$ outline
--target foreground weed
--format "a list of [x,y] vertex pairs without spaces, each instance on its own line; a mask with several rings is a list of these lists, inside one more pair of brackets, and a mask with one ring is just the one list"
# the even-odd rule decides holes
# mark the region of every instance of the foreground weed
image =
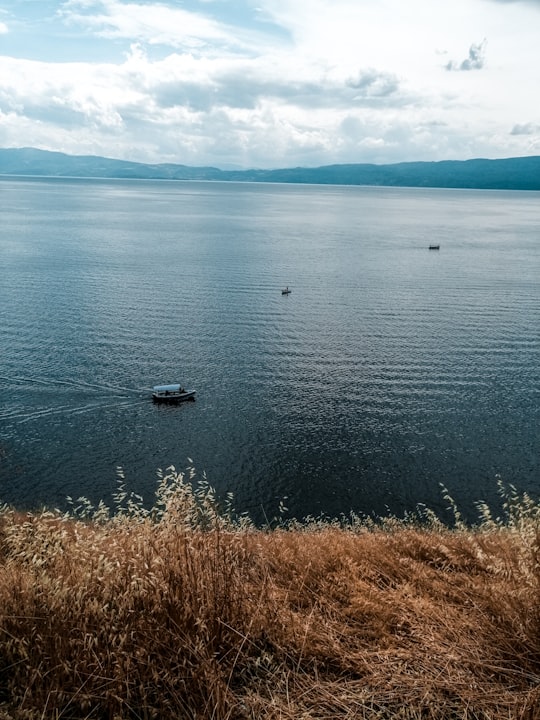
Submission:
[[220,500],[204,478],[198,483],[194,470],[181,474],[170,468],[160,475],[153,506],[147,509],[141,497],[128,491],[120,473],[112,509],[81,498],[72,502],[69,513],[18,513],[4,506],[0,511],[0,720],[29,720],[51,718],[190,718],[222,720],[249,718],[349,718],[419,720],[537,720],[540,716],[539,506],[528,497],[506,489],[501,517],[495,517],[481,505],[479,525],[467,528],[455,508],[455,526],[450,530],[424,507],[414,516],[369,521],[355,516],[345,520],[277,523],[273,529],[259,530],[232,509],[230,497]]

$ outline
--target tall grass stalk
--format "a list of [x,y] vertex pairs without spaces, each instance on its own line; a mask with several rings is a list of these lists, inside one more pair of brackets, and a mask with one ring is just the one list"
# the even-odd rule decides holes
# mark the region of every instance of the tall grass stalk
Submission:
[[353,517],[346,523],[314,520],[261,530],[233,512],[229,498],[222,505],[209,485],[170,469],[161,475],[153,508],[145,509],[141,498],[128,492],[121,476],[113,509],[78,499],[67,514],[46,511],[24,515],[4,506],[0,511],[0,719],[91,718],[293,719],[346,718],[421,720],[535,720],[540,717],[540,508],[530,497],[504,490],[503,515],[495,518],[485,505],[479,506],[479,524],[470,529],[461,520],[450,530],[425,508],[414,518],[388,518],[378,524]]

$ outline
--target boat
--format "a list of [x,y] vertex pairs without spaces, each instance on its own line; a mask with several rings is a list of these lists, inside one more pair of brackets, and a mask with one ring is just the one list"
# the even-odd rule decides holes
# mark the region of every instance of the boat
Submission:
[[291,290],[287,287],[286,288],[281,290],[281,294],[283,295],[287,295],[291,293]]
[[440,249],[440,245],[438,244],[430,244],[429,246],[429,250],[438,250]]
[[168,385],[158,385],[153,387],[152,396],[154,402],[175,403],[196,399],[195,398],[196,391],[189,391],[185,389],[179,384],[170,384]]

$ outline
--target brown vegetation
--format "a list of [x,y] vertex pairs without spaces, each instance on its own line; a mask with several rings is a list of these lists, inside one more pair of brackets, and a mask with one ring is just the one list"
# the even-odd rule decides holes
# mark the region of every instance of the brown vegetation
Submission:
[[0,719],[61,718],[263,718],[274,719],[347,718],[421,720],[535,720],[540,717],[540,620],[539,587],[540,509],[527,498],[507,497],[504,521],[495,520],[481,507],[481,523],[472,530],[459,522],[450,530],[428,514],[422,524],[388,519],[376,525],[353,519],[347,524],[314,522],[262,531],[218,511],[212,491],[204,485],[195,489],[172,471],[161,483],[154,508],[147,512],[135,498],[120,492],[116,514],[86,504],[66,516],[47,512],[20,515],[6,507],[0,515]]

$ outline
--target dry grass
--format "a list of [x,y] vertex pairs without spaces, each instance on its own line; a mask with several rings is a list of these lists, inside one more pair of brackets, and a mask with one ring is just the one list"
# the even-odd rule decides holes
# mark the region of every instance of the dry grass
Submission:
[[139,499],[119,490],[115,514],[85,503],[66,516],[47,512],[21,515],[5,507],[0,516],[0,720],[51,718],[150,718],[277,719],[346,718],[421,720],[537,720],[540,716],[540,637],[539,570],[540,508],[527,497],[507,496],[503,520],[494,520],[483,506],[479,526],[471,530],[459,522],[450,530],[427,513],[422,524],[388,519],[377,526],[354,519],[347,525],[317,522],[262,531],[216,510],[216,500],[206,484],[197,488],[172,472],[162,480],[153,510],[145,512]]

